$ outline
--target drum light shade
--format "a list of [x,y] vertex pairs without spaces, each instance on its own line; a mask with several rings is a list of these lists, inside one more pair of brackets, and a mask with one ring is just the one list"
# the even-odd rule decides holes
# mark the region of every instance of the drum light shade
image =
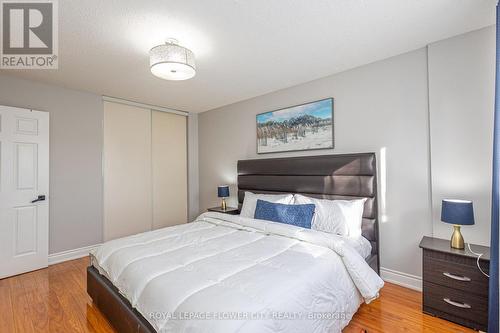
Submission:
[[441,221],[451,224],[458,225],[474,225],[474,221],[473,202],[466,200],[456,200],[446,199],[442,201]]
[[218,197],[229,197],[229,186],[225,185],[221,185],[223,186],[218,186]]
[[179,45],[176,40],[170,39],[165,44],[154,47],[150,50],[150,67],[152,74],[160,78],[168,80],[186,80],[195,76],[196,72],[195,59],[192,51]]

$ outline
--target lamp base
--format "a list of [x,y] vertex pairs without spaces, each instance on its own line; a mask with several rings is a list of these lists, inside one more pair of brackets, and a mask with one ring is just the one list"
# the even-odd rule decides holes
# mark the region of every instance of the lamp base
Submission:
[[459,249],[463,249],[465,248],[464,243],[464,239],[460,231],[460,227],[459,225],[455,225],[453,226],[454,230],[450,241],[451,248]]
[[226,198],[222,198],[221,208],[224,212],[227,208],[227,207],[225,199]]

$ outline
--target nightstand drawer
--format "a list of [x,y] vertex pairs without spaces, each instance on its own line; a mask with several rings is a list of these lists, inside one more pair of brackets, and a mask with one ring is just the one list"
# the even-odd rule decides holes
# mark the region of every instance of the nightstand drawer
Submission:
[[[487,327],[488,307],[488,278],[481,273],[477,266],[477,255],[468,248],[462,249],[450,248],[450,240],[447,240],[424,236],[419,245],[423,252],[423,312],[478,330],[486,331]],[[480,260],[480,266],[485,273],[489,273],[489,248],[484,246],[471,244],[476,253],[483,253]]]
[[[461,322],[458,318],[464,319],[465,321],[478,323],[477,328],[485,327],[487,321],[488,305],[487,298],[451,288],[424,281],[423,286],[424,291],[423,295],[424,311],[431,313],[462,324],[466,324],[465,322]],[[452,315],[446,318],[446,314]],[[433,309],[437,310],[435,314]]]
[[[435,259],[425,255],[423,259],[424,268],[423,279],[426,281],[456,289],[464,291],[468,293],[472,293],[486,297],[488,296],[488,278],[481,273],[475,264],[473,266],[458,264],[451,261],[444,261]],[[481,267],[487,272],[487,267]]]

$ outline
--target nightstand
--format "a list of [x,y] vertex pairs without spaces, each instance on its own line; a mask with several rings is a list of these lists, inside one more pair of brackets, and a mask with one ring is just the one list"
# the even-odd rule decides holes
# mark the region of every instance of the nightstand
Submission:
[[[435,316],[478,330],[486,331],[488,320],[488,278],[477,268],[477,256],[469,251],[467,243],[464,250],[450,248],[450,241],[431,237],[423,237],[419,247],[423,249],[423,312]],[[470,244],[473,252],[483,253],[479,262],[482,269],[485,273],[489,274],[489,247]]]
[[239,213],[239,209],[237,208],[231,207],[227,207],[226,210],[224,210],[219,206],[215,207],[209,208],[206,210],[212,212],[216,212],[223,213],[233,215],[238,215]]

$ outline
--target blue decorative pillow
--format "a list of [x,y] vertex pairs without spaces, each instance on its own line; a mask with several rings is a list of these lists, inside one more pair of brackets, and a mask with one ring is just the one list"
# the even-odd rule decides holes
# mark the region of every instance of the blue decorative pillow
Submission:
[[297,226],[304,228],[310,229],[315,209],[315,204],[306,204],[292,205],[277,203],[273,203],[259,199],[258,198],[254,215],[254,218],[287,224]]

